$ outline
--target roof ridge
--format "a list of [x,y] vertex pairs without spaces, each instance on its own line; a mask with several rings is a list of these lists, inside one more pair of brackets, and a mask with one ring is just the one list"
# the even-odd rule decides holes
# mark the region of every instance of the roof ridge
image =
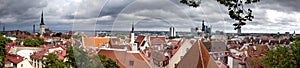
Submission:
[[145,60],[143,61],[147,61],[145,62],[151,67],[149,68],[153,68],[149,62],[148,62],[144,56],[143,57],[141,53],[138,54]]

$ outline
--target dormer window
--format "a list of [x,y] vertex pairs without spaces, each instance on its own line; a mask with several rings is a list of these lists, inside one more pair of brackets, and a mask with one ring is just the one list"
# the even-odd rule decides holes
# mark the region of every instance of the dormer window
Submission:
[[129,61],[130,66],[133,66],[134,65],[134,61]]

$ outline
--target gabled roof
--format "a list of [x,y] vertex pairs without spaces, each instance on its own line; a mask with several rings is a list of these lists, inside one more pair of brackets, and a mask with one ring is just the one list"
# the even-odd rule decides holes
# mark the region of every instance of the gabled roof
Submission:
[[[116,62],[120,67],[121,68],[151,68],[153,67],[153,63],[152,65],[151,62],[144,58],[146,57],[141,55],[143,54],[139,53],[131,53],[126,51],[116,50],[109,50],[101,49],[99,52],[99,54],[105,55],[107,58],[111,58],[116,61]],[[130,65],[131,62],[133,62],[133,65]]]
[[204,68],[202,67],[207,68],[217,68],[217,64],[215,62],[212,57],[210,57],[209,53],[203,44],[203,43],[198,40],[196,43],[195,42],[191,48],[187,53],[181,60],[176,67],[179,68]]
[[140,35],[136,38],[135,42],[137,43],[138,47],[142,46],[142,43],[145,41],[143,40],[147,37],[144,35]]
[[24,59],[25,58],[19,55],[13,54],[6,54],[6,57],[4,59],[4,63],[7,64],[14,63],[12,64],[17,64],[23,61]]
[[120,45],[122,45],[123,42],[121,42],[121,39],[117,38],[110,38],[110,41],[109,42],[111,46]]

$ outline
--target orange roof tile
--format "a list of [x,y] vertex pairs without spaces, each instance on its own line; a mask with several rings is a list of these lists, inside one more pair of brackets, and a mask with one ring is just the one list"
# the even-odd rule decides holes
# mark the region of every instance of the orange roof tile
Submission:
[[198,40],[196,43],[195,42],[191,48],[187,53],[178,64],[176,67],[181,68],[203,68],[201,67],[208,68],[217,68],[217,64],[214,61],[212,57],[211,58],[207,50],[203,44],[203,43]]
[[102,44],[105,43],[103,44],[108,44],[110,40],[110,38],[100,37],[92,37],[88,38],[85,38],[84,41],[84,45],[87,47],[91,46],[92,47],[98,47],[102,48]]
[[155,45],[166,44],[166,37],[164,36],[150,36],[150,41],[151,45]]
[[[106,55],[106,57],[111,58],[117,62],[117,63],[120,67],[121,68],[151,68],[153,64],[149,63],[149,61],[146,61],[140,53],[130,53],[125,51],[109,50],[105,50],[103,49],[99,51],[99,55],[100,54]],[[130,65],[130,63],[132,60],[134,64],[132,65]]]

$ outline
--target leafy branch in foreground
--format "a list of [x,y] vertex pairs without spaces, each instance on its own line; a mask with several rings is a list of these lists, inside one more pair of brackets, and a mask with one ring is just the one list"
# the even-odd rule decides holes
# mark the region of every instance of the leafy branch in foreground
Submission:
[[[233,26],[235,26],[234,30],[239,29],[242,27],[240,26],[246,25],[246,21],[253,21],[251,20],[255,17],[252,14],[252,10],[250,8],[246,9],[244,7],[245,5],[259,2],[261,0],[216,0],[216,1],[225,6],[228,8],[228,13],[230,17],[231,18],[237,21],[238,21],[238,23],[234,23]],[[201,0],[180,0],[180,3],[182,3],[192,7],[199,7],[201,3]]]

